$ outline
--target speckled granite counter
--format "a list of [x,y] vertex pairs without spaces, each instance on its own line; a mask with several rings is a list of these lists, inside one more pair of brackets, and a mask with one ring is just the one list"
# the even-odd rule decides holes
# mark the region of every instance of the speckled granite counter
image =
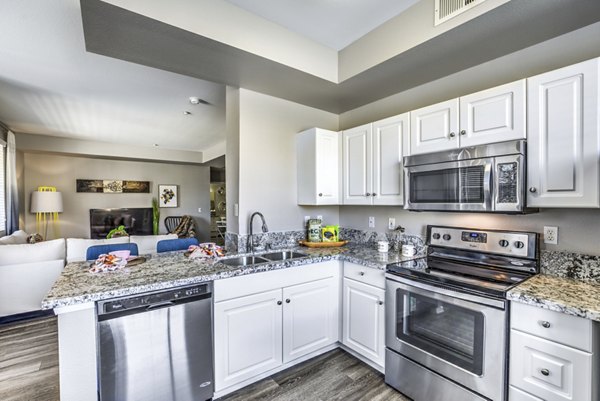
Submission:
[[[376,269],[384,269],[387,264],[415,258],[420,255],[408,258],[400,256],[398,252],[380,253],[371,247],[363,246],[346,246],[341,248],[294,248],[309,256],[304,258],[239,267],[231,267],[212,259],[188,259],[183,252],[172,252],[160,254],[144,255],[149,260],[142,264],[125,268],[119,271],[93,274],[88,272],[89,262],[72,263],[68,264],[42,303],[43,310],[79,304],[145,292],[261,272],[311,264],[331,260],[340,260],[352,262]],[[226,258],[236,257],[240,255],[230,255]]]
[[568,252],[544,251],[541,255],[541,274],[528,280],[509,291],[508,299],[514,301],[593,320],[600,321],[600,256],[582,255]]

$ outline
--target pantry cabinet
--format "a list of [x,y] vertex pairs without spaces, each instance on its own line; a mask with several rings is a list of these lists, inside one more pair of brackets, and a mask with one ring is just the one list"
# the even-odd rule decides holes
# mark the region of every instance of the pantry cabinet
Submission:
[[349,262],[344,262],[343,297],[343,312],[342,343],[347,347],[383,368],[385,363],[385,279],[383,270],[372,269]]
[[486,144],[526,138],[526,89],[525,80],[521,80],[425,107],[411,112],[411,155],[449,150]]
[[544,207],[595,208],[600,207],[600,130],[599,117],[600,113],[599,92],[599,60],[595,59],[539,75],[528,79],[528,207]]
[[343,204],[358,205],[403,205],[403,172],[402,157],[408,155],[409,113],[400,115],[350,129],[343,132],[342,137],[342,150]]
[[297,179],[297,201],[299,205],[336,205],[340,203],[340,177],[341,173],[340,152],[340,133],[318,128],[313,128],[297,134],[296,139]]
[[302,267],[278,270],[214,281],[214,338],[215,360],[215,391],[220,394],[247,384],[256,377],[338,342],[340,330],[340,261],[329,261]]

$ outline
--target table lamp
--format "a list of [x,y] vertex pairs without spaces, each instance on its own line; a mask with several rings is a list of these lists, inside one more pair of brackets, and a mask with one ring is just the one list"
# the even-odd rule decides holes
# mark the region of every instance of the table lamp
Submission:
[[44,225],[44,240],[47,240],[48,220],[52,220],[55,238],[60,236],[58,225],[58,213],[63,212],[62,194],[56,191],[56,187],[38,187],[37,191],[32,192],[31,199],[31,212],[36,214],[36,230],[40,232],[41,225]]

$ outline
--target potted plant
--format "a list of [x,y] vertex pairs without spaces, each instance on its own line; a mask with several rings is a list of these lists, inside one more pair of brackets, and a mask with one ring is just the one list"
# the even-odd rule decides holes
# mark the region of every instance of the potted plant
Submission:
[[159,228],[160,214],[159,203],[158,198],[152,198],[153,218],[153,234],[158,236],[159,232]]

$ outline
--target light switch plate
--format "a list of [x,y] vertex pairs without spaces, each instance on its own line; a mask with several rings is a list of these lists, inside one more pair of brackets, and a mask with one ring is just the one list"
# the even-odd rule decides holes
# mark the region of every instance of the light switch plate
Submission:
[[388,223],[388,229],[393,230],[396,228],[395,218],[389,218]]
[[544,226],[544,232],[543,237],[545,245],[546,244],[550,244],[557,245],[558,243],[558,227],[554,226]]
[[375,226],[375,217],[371,216],[369,218],[369,228],[374,228]]

